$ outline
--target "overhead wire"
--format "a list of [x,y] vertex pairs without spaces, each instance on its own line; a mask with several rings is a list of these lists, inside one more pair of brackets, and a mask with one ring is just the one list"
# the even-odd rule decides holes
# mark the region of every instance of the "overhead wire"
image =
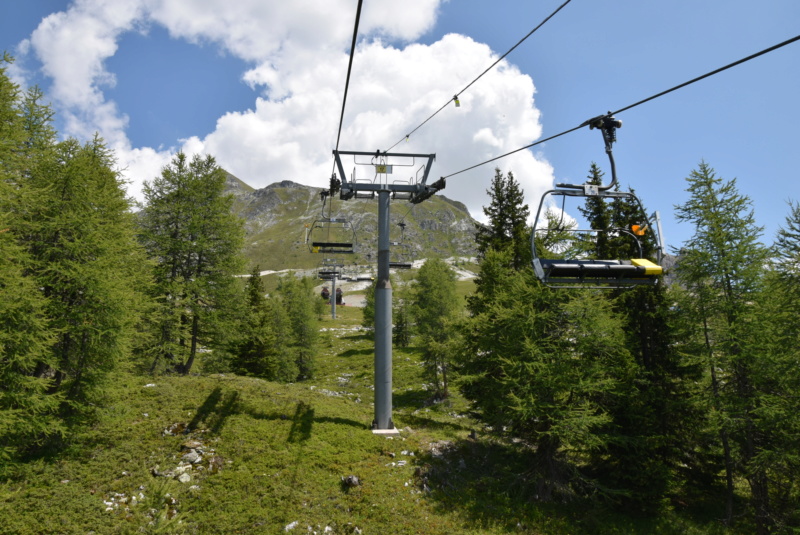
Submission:
[[554,11],[505,53],[462,89],[437,110],[410,132],[384,152],[388,152],[401,143],[402,141],[407,139],[434,117],[447,107],[450,103],[454,101],[458,102],[458,97],[467,90],[482,77],[504,59],[523,42],[546,23],[572,0],[567,0]]
[[[345,111],[347,97],[356,45],[361,12],[363,4],[363,0],[359,0],[357,8],[351,45],[345,86],[339,124],[338,128],[336,144],[336,150],[338,151],[343,123],[343,119]],[[333,204],[332,199],[329,205],[329,219],[332,214]],[[335,161],[333,164],[331,175],[333,178],[335,171]],[[324,215],[324,200],[322,214]]]
[[474,165],[453,173],[440,177],[446,179],[487,164],[562,136],[580,129],[588,125],[593,121],[599,118],[613,116],[660,97],[672,92],[746,62],[800,40],[800,35],[792,38],[731,63],[661,92],[624,107],[612,112],[590,119],[579,125],[555,135],[546,138]]
[[336,150],[338,150],[339,146],[344,114],[353,62],[357,39],[358,29],[363,1],[364,0],[359,0],[357,7],[353,36],[351,46],[348,68],[341,112],[336,145]]

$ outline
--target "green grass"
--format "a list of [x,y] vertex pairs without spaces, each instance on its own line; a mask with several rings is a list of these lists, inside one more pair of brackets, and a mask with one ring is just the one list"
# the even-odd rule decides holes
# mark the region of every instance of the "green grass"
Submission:
[[[667,509],[659,518],[638,518],[608,512],[596,505],[577,503],[557,505],[535,502],[525,478],[530,456],[526,450],[479,433],[478,440],[467,438],[471,430],[482,426],[467,415],[468,404],[456,394],[448,403],[430,404],[417,349],[393,350],[394,421],[402,436],[387,440],[368,431],[372,416],[372,334],[360,329],[361,309],[340,307],[335,320],[323,316],[316,378],[306,383],[285,385],[230,374],[182,377],[120,376],[92,427],[78,432],[66,448],[16,467],[0,483],[0,533],[27,534],[52,533],[284,533],[285,527],[297,522],[291,533],[323,533],[327,525],[335,534],[429,534],[726,533],[714,520],[703,522]],[[162,474],[176,470],[182,460],[182,445],[191,439],[201,443],[205,459],[189,472],[191,481],[184,483]],[[356,475],[363,484],[350,488],[342,484],[342,477]],[[163,432],[178,423],[188,431],[174,436]],[[212,474],[209,459],[222,469]]]
[[457,295],[463,303],[466,297],[474,293],[475,289],[475,284],[474,279],[467,279],[469,280],[457,281],[456,284],[456,291]]

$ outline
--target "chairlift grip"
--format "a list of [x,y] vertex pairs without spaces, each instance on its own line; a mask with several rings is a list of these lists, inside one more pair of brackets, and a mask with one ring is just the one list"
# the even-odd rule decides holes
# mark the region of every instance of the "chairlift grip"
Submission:
[[605,146],[605,150],[609,158],[612,177],[612,181],[608,184],[604,185],[598,185],[557,183],[556,187],[562,188],[583,189],[587,195],[596,195],[596,192],[606,191],[617,185],[617,179],[616,168],[612,150],[612,146],[616,139],[616,129],[622,127],[622,122],[614,118],[610,113],[598,116],[584,122],[581,126],[589,126],[590,129],[597,129],[601,130]]

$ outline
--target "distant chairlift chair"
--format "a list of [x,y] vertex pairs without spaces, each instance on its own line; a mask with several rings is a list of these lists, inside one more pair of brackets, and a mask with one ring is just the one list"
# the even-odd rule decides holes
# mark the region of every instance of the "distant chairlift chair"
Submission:
[[342,279],[342,274],[343,264],[337,260],[328,258],[324,260],[318,265],[317,274],[318,279],[323,280],[327,280]]
[[326,189],[321,195],[323,200],[322,213],[310,226],[306,225],[306,242],[311,253],[336,254],[353,254],[356,246],[356,236],[354,228],[350,221],[343,217],[325,217],[325,203],[329,193]]
[[390,241],[390,246],[396,254],[394,259],[390,259],[389,265],[390,269],[411,269],[413,265],[411,261],[411,246],[405,243],[404,234],[406,223],[402,221],[398,225],[401,229],[401,237],[400,241]]

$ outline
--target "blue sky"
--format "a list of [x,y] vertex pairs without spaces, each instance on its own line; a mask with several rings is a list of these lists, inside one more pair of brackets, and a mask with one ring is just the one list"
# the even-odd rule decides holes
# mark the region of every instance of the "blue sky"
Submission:
[[[212,153],[225,168],[256,188],[284,179],[321,186],[330,174],[356,0],[309,0],[302,2],[239,1],[235,5],[218,0],[133,0],[123,3],[107,0],[0,2],[0,46],[18,58],[12,74],[20,84],[39,83],[53,102],[61,134],[85,138],[98,130],[115,150],[136,197],[144,180],[151,180],[177,149]],[[672,2],[574,0],[462,96],[462,108],[448,107],[396,150],[438,154],[432,173],[434,179],[571,128],[596,115],[625,106],[800,34],[800,3],[795,0],[773,0],[769,2],[676,0]],[[684,179],[703,159],[753,200],[757,221],[765,227],[765,241],[770,242],[788,212],[787,199],[800,200],[799,174],[794,157],[800,145],[800,44],[796,43],[618,115],[623,123],[614,152],[621,184],[635,189],[649,210],[660,210],[667,242],[674,247],[691,236],[691,229],[674,221],[673,206],[686,200]],[[553,11],[564,1],[409,0],[401,6],[387,0],[366,0],[341,142],[344,150],[385,150],[426,118]],[[582,182],[593,160],[608,170],[600,133],[583,129],[538,146],[529,151],[451,178],[443,194],[465,203],[478,218],[495,166],[515,172],[534,211],[541,193],[556,181]]]

